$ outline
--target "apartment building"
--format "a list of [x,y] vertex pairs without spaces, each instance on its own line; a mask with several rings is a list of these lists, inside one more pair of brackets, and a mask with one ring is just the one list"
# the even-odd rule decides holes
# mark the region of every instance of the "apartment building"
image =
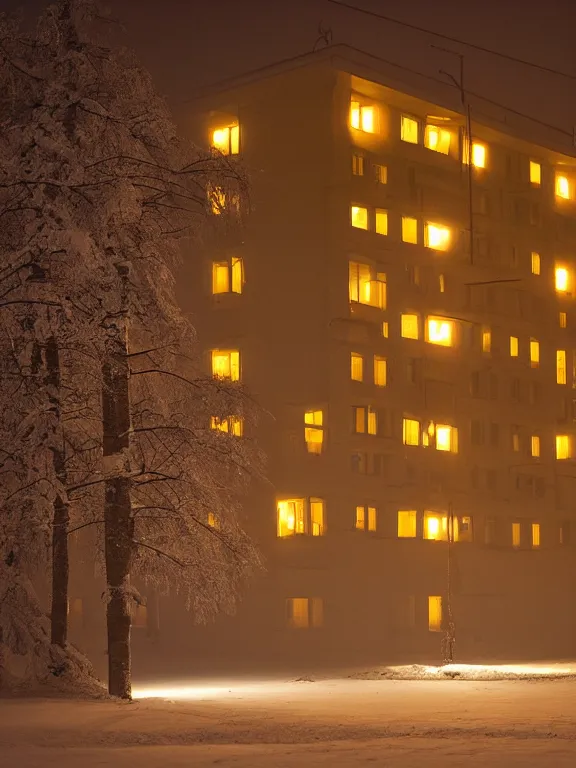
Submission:
[[[456,89],[433,87],[420,77],[407,81],[380,61],[345,46],[334,46],[231,81],[187,105],[184,123],[197,142],[217,148],[250,174],[250,214],[240,235],[235,227],[188,262],[181,296],[204,345],[207,371],[244,382],[263,410],[259,426],[243,428],[237,420],[226,425],[234,439],[257,439],[267,454],[269,484],[256,485],[246,503],[247,527],[262,547],[267,572],[250,587],[236,616],[220,618],[214,626],[182,630],[182,619],[163,603],[159,612],[162,629],[199,655],[282,664],[440,661],[452,643],[456,660],[569,657],[575,649],[576,349],[576,157],[531,133],[529,124],[511,128],[507,115],[485,120],[474,102],[469,126]],[[237,204],[215,188],[214,216],[237,217]]]

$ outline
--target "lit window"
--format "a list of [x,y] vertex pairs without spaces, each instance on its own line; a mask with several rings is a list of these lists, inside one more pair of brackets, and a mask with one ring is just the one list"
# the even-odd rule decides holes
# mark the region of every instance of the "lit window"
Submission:
[[370,406],[353,406],[353,422],[354,432],[358,434],[362,434],[377,435],[377,414],[374,408]]
[[207,523],[209,527],[214,529],[219,530],[221,526],[219,518],[213,512],[209,512],[207,516]]
[[428,627],[430,632],[438,632],[442,631],[442,596],[428,596]]
[[567,383],[566,352],[566,350],[557,350],[556,355],[556,373],[557,383],[564,385]]
[[290,628],[297,629],[302,629],[317,628],[323,626],[323,602],[321,598],[308,598],[299,597],[295,598],[287,598],[286,605],[287,624]]
[[383,235],[388,235],[388,215],[387,211],[380,209],[376,209],[375,214],[375,229],[376,233]]
[[361,382],[363,381],[363,359],[362,355],[355,353],[351,353],[351,380]]
[[423,538],[429,540],[434,540],[439,541],[447,539],[448,525],[448,519],[446,515],[440,513],[428,512],[424,512],[423,534]]
[[572,185],[569,180],[567,176],[556,174],[555,188],[556,196],[563,199],[570,199],[572,196]]
[[402,219],[402,241],[410,243],[417,244],[418,240],[418,222],[416,218],[404,216]]
[[491,349],[491,333],[490,329],[483,328],[482,333],[482,351],[486,353],[490,353]]
[[234,381],[240,380],[240,353],[236,350],[212,350],[212,375],[216,378],[225,378]]
[[216,186],[208,185],[207,190],[207,194],[210,205],[211,212],[216,215],[220,215],[226,208],[226,193],[222,187]]
[[277,537],[287,537],[299,534],[318,536],[323,535],[325,530],[324,519],[324,500],[314,498],[308,499],[283,499],[277,502]]
[[214,130],[212,136],[212,146],[217,149],[225,155],[239,153],[239,125],[232,125]]
[[351,302],[356,302],[384,309],[386,305],[386,277],[384,273],[373,273],[373,270],[367,265],[354,262],[349,262],[349,298]]
[[378,356],[374,356],[374,384],[377,386],[386,386],[387,380],[387,362],[385,358]]
[[382,335],[385,339],[389,337],[389,325],[387,321],[382,322]]
[[309,411],[305,412],[305,442],[309,453],[318,454],[322,453],[324,432],[323,427],[323,410],[317,410],[315,411]]
[[419,339],[419,318],[417,314],[401,314],[401,336],[410,339]]
[[420,443],[420,422],[416,420],[408,418],[403,418],[403,442],[405,445],[418,446]]
[[532,274],[536,275],[540,275],[541,269],[541,261],[540,254],[536,252],[531,252],[531,268]]
[[435,425],[434,433],[435,437],[435,446],[437,450],[442,451],[457,452],[458,448],[457,441],[457,429],[451,426],[445,425]]
[[243,263],[241,258],[233,257],[231,261],[219,262],[214,262],[212,270],[212,294],[229,293],[227,292],[242,293],[244,282],[244,278]]
[[425,134],[424,143],[427,148],[443,154],[448,155],[450,150],[451,136],[451,132],[433,125],[427,125],[425,129]]
[[521,526],[519,522],[513,522],[512,525],[512,546],[515,548],[519,548],[521,544]]
[[321,500],[312,498],[310,501],[310,530],[312,536],[321,536],[324,532],[324,502]]
[[363,207],[355,206],[351,206],[351,223],[352,227],[361,229],[366,230],[368,229],[368,212],[367,208]]
[[530,341],[530,359],[531,367],[538,367],[540,358],[539,357],[539,351],[540,349],[538,340],[532,339]]
[[559,325],[562,329],[567,327],[567,313],[565,312],[559,312]]
[[426,323],[426,340],[430,343],[445,346],[453,346],[454,324],[452,321],[437,317],[428,317]]
[[361,105],[357,100],[352,100],[350,110],[350,123],[351,127],[368,133],[375,133],[375,110],[373,106]]
[[211,429],[221,431],[239,437],[243,435],[243,418],[231,416],[221,419],[218,417],[211,417]]
[[540,437],[537,435],[531,435],[531,457],[540,457]]
[[374,507],[356,506],[355,528],[359,530],[367,530],[372,532],[376,531],[377,526],[376,523],[376,508]]
[[444,274],[441,274],[437,277],[439,277],[439,289],[440,293],[444,293],[445,291],[445,278]]
[[358,175],[360,176],[364,175],[364,160],[363,156],[356,154],[352,154],[352,169],[353,175]]
[[535,161],[530,160],[529,169],[530,183],[536,186],[540,186],[541,182],[541,164]]
[[419,140],[419,122],[413,118],[403,115],[401,118],[401,140],[410,143],[417,144]]
[[556,435],[556,459],[563,460],[571,458],[571,441],[570,436],[566,435]]
[[513,357],[517,357],[519,353],[519,342],[518,337],[510,336],[510,356]]
[[567,292],[569,289],[569,275],[568,270],[564,267],[556,266],[555,271],[555,287],[556,291],[561,292]]
[[399,538],[412,538],[416,537],[417,515],[416,510],[398,510],[397,525],[397,534]]
[[537,523],[533,523],[531,527],[532,535],[532,548],[538,548],[540,545],[540,525]]
[[472,142],[472,165],[477,168],[484,169],[486,166],[486,146],[477,142]]
[[380,184],[387,184],[387,167],[383,165],[379,164],[374,164],[374,170],[376,181]]
[[428,222],[425,223],[424,232],[425,246],[432,249],[443,251],[449,249],[451,237],[450,229],[444,226]]

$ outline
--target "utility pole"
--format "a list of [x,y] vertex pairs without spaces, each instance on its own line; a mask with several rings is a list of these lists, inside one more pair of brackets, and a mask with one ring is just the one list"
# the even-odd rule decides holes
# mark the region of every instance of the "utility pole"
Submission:
[[459,79],[455,78],[452,74],[442,69],[439,72],[450,79],[460,91],[460,98],[465,118],[464,143],[464,148],[468,149],[464,156],[468,170],[468,195],[469,217],[469,236],[470,264],[474,265],[474,229],[473,206],[473,180],[471,108],[466,96],[464,73],[465,69],[464,64],[464,55],[458,52],[438,46],[432,44],[431,47],[459,58]]

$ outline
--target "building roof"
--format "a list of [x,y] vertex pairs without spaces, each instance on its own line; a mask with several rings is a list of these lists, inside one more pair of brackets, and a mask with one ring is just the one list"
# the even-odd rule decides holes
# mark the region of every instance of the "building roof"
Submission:
[[[339,71],[349,73],[463,115],[461,92],[456,83],[437,75],[416,70],[346,44],[334,44],[321,49],[274,62],[264,66],[198,89],[186,103],[207,100],[220,94],[224,94],[266,79],[273,78],[297,69],[325,64]],[[474,122],[523,140],[552,150],[566,156],[576,157],[576,136],[569,131],[549,124],[535,117],[517,111],[482,94],[466,89],[466,101],[470,106]]]

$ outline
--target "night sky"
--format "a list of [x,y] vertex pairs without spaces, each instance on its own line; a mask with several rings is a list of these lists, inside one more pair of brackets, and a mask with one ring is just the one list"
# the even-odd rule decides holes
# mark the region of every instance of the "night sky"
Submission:
[[[441,67],[457,73],[458,63],[455,58],[429,48],[431,41],[450,48],[450,43],[333,5],[325,0],[161,0],[118,0],[109,4],[126,25],[128,44],[136,49],[143,62],[150,68],[161,91],[175,104],[193,95],[195,89],[278,60],[311,50],[317,37],[318,21],[332,28],[334,43],[347,43],[388,59],[436,75]],[[576,54],[573,31],[576,27],[576,3],[572,0],[525,3],[518,0],[409,0],[348,0],[354,4],[457,37],[576,75]],[[466,56],[467,87],[569,131],[576,122],[576,81],[554,76],[461,47]],[[29,12],[41,6],[43,0],[0,0],[0,10],[24,5]],[[565,137],[566,149],[570,147],[570,140]]]

